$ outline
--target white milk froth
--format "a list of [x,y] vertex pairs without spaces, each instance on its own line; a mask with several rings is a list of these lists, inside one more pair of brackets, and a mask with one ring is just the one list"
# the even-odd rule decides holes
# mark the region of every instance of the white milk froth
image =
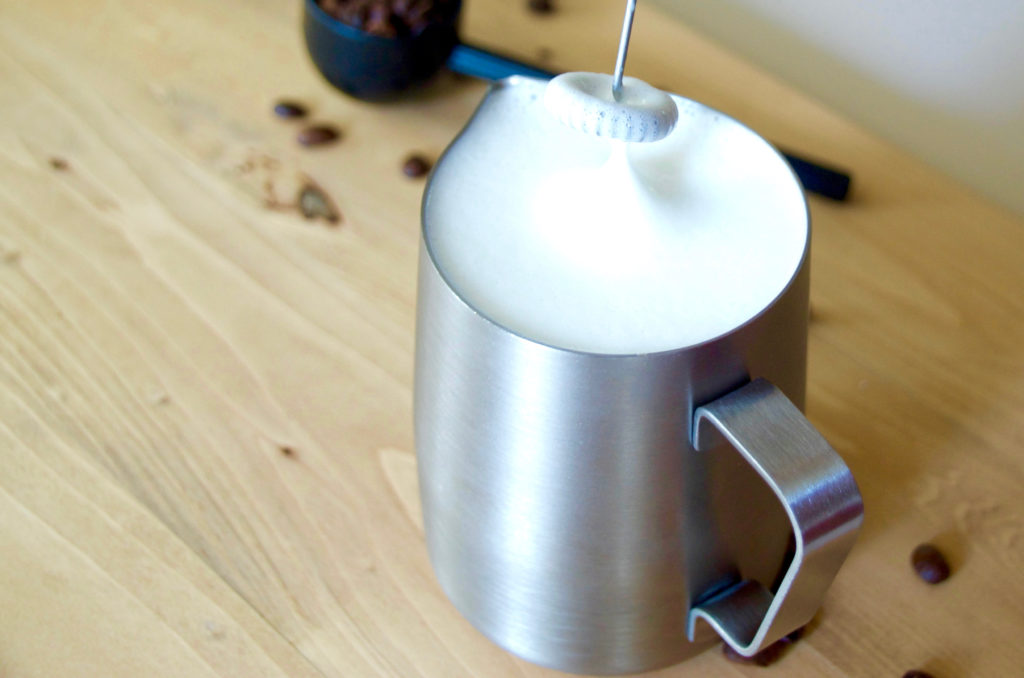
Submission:
[[498,85],[481,105],[470,124],[436,167],[424,204],[424,234],[435,263],[455,291],[481,314],[522,336],[557,347],[597,353],[624,354],[657,352],[702,343],[744,324],[776,299],[796,273],[808,242],[807,212],[801,189],[784,160],[766,142],[741,124],[703,105],[673,96],[680,110],[677,125],[666,138],[650,143],[629,143],[596,137],[561,124],[544,106],[545,81],[515,78]]

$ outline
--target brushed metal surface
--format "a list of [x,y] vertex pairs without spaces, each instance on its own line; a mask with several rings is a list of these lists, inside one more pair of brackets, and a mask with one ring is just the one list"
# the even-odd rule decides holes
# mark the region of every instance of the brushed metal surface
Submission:
[[771,583],[777,577],[789,536],[788,521],[777,500],[757,474],[736,453],[697,454],[690,444],[692,412],[757,376],[772,380],[795,404],[804,401],[808,274],[807,262],[769,310],[729,335],[696,347],[651,355],[617,356],[584,354],[545,346],[517,336],[477,313],[449,288],[423,246],[420,265],[415,391],[415,430],[426,535],[434,570],[451,601],[477,628],[501,646],[536,663],[578,673],[621,673],[645,670],[677,662],[705,648],[711,636],[686,641],[690,605],[711,590],[741,578]]
[[743,456],[771,488],[787,512],[794,537],[792,559],[774,594],[763,585],[752,580],[741,581],[694,606],[690,613],[689,634],[692,639],[698,619],[708,622],[734,649],[747,657],[811,620],[820,605],[826,591],[852,547],[863,518],[863,502],[851,473],[838,455],[784,394],[764,379],[759,379],[697,410],[694,437],[697,451],[718,450],[723,439]]
[[[706,648],[716,637],[706,624],[689,629],[691,607],[702,602],[708,618],[714,618],[713,594],[735,589],[740,582],[762,602],[786,576],[792,519],[774,490],[745,455],[721,438],[699,453],[691,443],[696,410],[761,377],[771,382],[797,408],[803,408],[806,372],[809,277],[809,237],[798,269],[783,292],[758,315],[731,332],[702,344],[659,353],[636,355],[588,354],[540,344],[498,325],[467,304],[447,282],[431,253],[431,224],[424,219],[418,282],[414,407],[416,446],[427,546],[438,581],[456,607],[480,631],[501,646],[530,661],[569,672],[599,674],[638,672],[676,663]],[[769,603],[729,608],[750,618],[749,627],[759,627]],[[771,635],[778,633],[792,617],[787,613],[771,626]],[[717,622],[725,633],[738,631],[728,620]],[[798,609],[819,605],[808,598]]]

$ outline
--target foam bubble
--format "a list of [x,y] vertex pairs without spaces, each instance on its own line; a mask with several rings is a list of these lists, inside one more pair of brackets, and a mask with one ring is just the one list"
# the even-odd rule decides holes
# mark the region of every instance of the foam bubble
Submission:
[[572,72],[557,76],[546,86],[544,99],[547,110],[563,123],[575,129],[601,137],[631,142],[655,142],[670,134],[678,118],[678,107],[669,95],[636,78],[624,77],[620,100],[615,100],[612,91],[612,75],[583,72]]

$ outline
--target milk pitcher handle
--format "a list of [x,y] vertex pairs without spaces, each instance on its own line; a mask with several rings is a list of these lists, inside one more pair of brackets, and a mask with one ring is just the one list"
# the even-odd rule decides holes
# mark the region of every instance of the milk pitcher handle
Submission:
[[736,652],[748,657],[809,621],[820,606],[825,593],[852,546],[863,517],[863,503],[855,481],[845,463],[791,401],[778,388],[760,378],[695,411],[692,446],[699,452],[711,451],[724,438],[756,470],[780,500],[792,525],[795,549],[791,562],[774,595],[760,582],[745,580],[698,602],[689,611],[687,634],[692,642],[697,621],[703,618]]

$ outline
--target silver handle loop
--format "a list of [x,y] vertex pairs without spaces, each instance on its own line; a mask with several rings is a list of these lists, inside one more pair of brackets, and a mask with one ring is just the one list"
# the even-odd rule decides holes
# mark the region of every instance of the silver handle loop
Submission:
[[711,451],[724,437],[768,484],[783,505],[792,527],[795,544],[794,556],[775,594],[756,581],[742,581],[700,602],[690,609],[686,633],[692,642],[697,621],[703,618],[736,652],[748,657],[809,621],[820,606],[825,593],[853,545],[863,518],[863,501],[851,473],[837,453],[781,391],[765,379],[758,379],[715,401],[696,410],[693,431],[693,447],[700,452]]

